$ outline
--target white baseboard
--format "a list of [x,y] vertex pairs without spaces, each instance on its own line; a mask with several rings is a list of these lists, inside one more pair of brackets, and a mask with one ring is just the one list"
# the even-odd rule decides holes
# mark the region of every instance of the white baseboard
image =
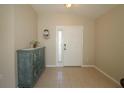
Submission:
[[100,72],[113,81],[120,86],[121,86],[120,83],[109,75],[102,71],[101,69],[94,65],[94,68]]
[[94,67],[94,65],[81,65],[81,67]]
[[46,67],[58,67],[55,65],[46,65]]
[[[46,67],[65,67],[62,65],[57,65],[59,66],[55,65],[46,65]],[[94,67],[94,65],[81,65],[81,67]]]
[[65,66],[61,63],[59,63],[55,65],[57,66],[55,67],[63,67]]
[[58,65],[55,67],[65,67],[62,65]]
[[120,86],[121,86],[120,83],[121,82],[119,82],[113,78],[109,75],[102,71],[101,69],[94,65],[83,65],[80,67],[93,67],[94,68],[103,74],[114,82]]

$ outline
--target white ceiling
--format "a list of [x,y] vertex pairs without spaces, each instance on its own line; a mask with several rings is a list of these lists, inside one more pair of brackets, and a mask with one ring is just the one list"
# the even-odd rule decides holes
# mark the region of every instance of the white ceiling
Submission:
[[81,15],[93,18],[96,18],[111,10],[113,8],[117,6],[117,4],[73,4],[71,8],[66,8],[64,4],[35,4],[31,6],[35,9],[34,10],[39,14],[48,13],[68,13]]

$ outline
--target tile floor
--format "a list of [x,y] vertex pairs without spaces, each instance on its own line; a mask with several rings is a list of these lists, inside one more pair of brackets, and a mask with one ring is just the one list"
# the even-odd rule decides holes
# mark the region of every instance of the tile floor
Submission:
[[61,67],[59,68],[46,68],[46,69],[39,79],[36,85],[35,84],[35,88],[116,88],[121,87],[115,83],[111,80],[95,69],[93,68],[88,67],[90,68],[83,67],[85,68],[77,67]]

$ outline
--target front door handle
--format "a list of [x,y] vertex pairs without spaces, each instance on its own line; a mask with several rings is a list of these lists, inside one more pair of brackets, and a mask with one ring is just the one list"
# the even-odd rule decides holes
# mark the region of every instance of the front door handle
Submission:
[[65,43],[64,46],[64,50],[67,50],[66,45]]

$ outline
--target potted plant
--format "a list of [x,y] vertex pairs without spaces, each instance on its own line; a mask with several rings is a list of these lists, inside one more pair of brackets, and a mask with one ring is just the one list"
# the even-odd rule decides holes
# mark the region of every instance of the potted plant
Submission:
[[31,47],[36,48],[38,46],[39,42],[40,41],[34,40],[33,40],[30,42],[31,46]]

